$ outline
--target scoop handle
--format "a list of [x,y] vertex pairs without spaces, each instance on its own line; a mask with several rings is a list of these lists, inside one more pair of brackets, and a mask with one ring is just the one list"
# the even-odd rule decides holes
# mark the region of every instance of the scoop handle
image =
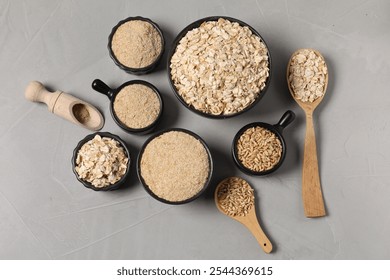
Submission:
[[320,181],[318,163],[315,133],[312,114],[308,113],[306,115],[306,133],[304,147],[304,155],[302,177],[302,196],[303,200],[304,210],[306,217],[320,217],[326,215]]
[[265,253],[269,253],[272,251],[273,247],[271,242],[266,235],[262,229],[259,223],[255,212],[253,208],[245,217],[245,221],[239,221],[242,223],[249,229],[252,234],[256,239],[260,246],[263,250]]
[[31,81],[27,86],[25,92],[25,98],[33,102],[40,102],[45,103],[48,107],[49,111],[53,112],[55,104],[59,96],[62,92],[61,91],[51,92],[46,89],[43,85],[43,84],[37,81]]

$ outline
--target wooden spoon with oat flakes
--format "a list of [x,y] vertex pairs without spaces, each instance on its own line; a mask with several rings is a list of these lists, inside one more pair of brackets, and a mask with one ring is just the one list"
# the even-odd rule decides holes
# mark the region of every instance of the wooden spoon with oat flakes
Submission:
[[319,174],[315,133],[313,121],[313,112],[322,101],[326,91],[328,82],[328,75],[327,68],[324,57],[317,50],[309,49],[299,49],[292,54],[288,63],[287,70],[287,82],[289,90],[293,98],[304,111],[306,115],[306,132],[304,148],[304,156],[302,178],[302,194],[304,210],[306,217],[320,217],[326,215]]

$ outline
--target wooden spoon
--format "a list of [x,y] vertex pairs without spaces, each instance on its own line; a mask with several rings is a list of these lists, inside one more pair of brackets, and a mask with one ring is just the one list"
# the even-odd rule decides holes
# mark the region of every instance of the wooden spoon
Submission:
[[[252,189],[248,183],[243,179],[236,177],[229,177],[219,183],[215,191],[214,195],[215,203],[220,212],[237,221],[241,223],[248,228],[250,232],[251,232],[258,242],[260,246],[264,251],[266,253],[270,253],[272,250],[272,244],[268,238],[263,231],[260,225],[256,216],[255,208],[255,204],[250,208],[244,216],[234,216],[226,212],[221,205],[221,201],[218,197],[218,195],[225,182],[232,179],[241,181],[247,184],[251,190]],[[254,203],[254,196],[253,191],[251,193],[253,201]]]
[[[293,53],[288,63],[287,72],[287,82],[289,90],[293,98],[304,111],[306,115],[306,131],[304,147],[304,156],[302,178],[302,193],[304,210],[306,217],[320,217],[326,215],[320,181],[316,144],[315,132],[313,122],[313,113],[316,108],[321,102],[325,94],[328,82],[328,72],[325,76],[324,95],[311,102],[310,101],[304,102],[296,98],[294,91],[291,87],[289,80],[290,66],[293,57],[299,52],[303,51],[305,49],[299,49]],[[316,50],[308,49],[320,57],[325,61],[321,53]]]

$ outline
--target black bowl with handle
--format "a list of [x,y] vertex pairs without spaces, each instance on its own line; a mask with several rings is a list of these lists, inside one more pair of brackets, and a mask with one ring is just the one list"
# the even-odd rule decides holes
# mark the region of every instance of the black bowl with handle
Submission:
[[[97,91],[105,95],[109,98],[110,102],[110,111],[113,118],[117,125],[125,131],[129,133],[136,134],[146,134],[152,132],[156,126],[159,122],[161,118],[164,106],[162,97],[158,89],[153,85],[148,82],[141,80],[132,80],[127,82],[123,84],[119,87],[115,89],[110,88],[109,86],[99,79],[95,79],[92,84],[92,88]],[[139,84],[148,87],[153,90],[157,97],[159,101],[160,106],[159,107],[159,113],[156,119],[152,123],[145,127],[137,128],[132,128],[128,126],[120,120],[115,112],[114,107],[115,98],[120,91],[127,86],[136,84]]]
[[[273,125],[268,123],[260,122],[254,122],[246,125],[239,130],[235,136],[233,140],[232,147],[232,156],[235,163],[240,170],[249,175],[260,176],[267,175],[274,172],[279,169],[283,162],[285,158],[287,150],[287,146],[282,134],[284,129],[295,119],[295,115],[293,111],[289,110],[284,113],[279,122]],[[237,145],[238,141],[244,132],[255,127],[259,127],[264,128],[276,135],[276,136],[280,141],[282,147],[281,156],[277,164],[276,164],[270,169],[262,171],[256,171],[249,168],[244,165],[239,159]]]

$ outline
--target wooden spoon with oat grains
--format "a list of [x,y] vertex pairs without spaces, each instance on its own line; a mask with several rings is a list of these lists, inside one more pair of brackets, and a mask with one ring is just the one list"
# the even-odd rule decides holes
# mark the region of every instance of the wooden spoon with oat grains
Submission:
[[248,182],[241,178],[237,177],[228,177],[219,183],[214,194],[215,203],[220,212],[241,223],[246,226],[256,239],[265,253],[270,253],[272,250],[272,244],[262,229],[257,218],[255,208],[255,201],[253,189]]

